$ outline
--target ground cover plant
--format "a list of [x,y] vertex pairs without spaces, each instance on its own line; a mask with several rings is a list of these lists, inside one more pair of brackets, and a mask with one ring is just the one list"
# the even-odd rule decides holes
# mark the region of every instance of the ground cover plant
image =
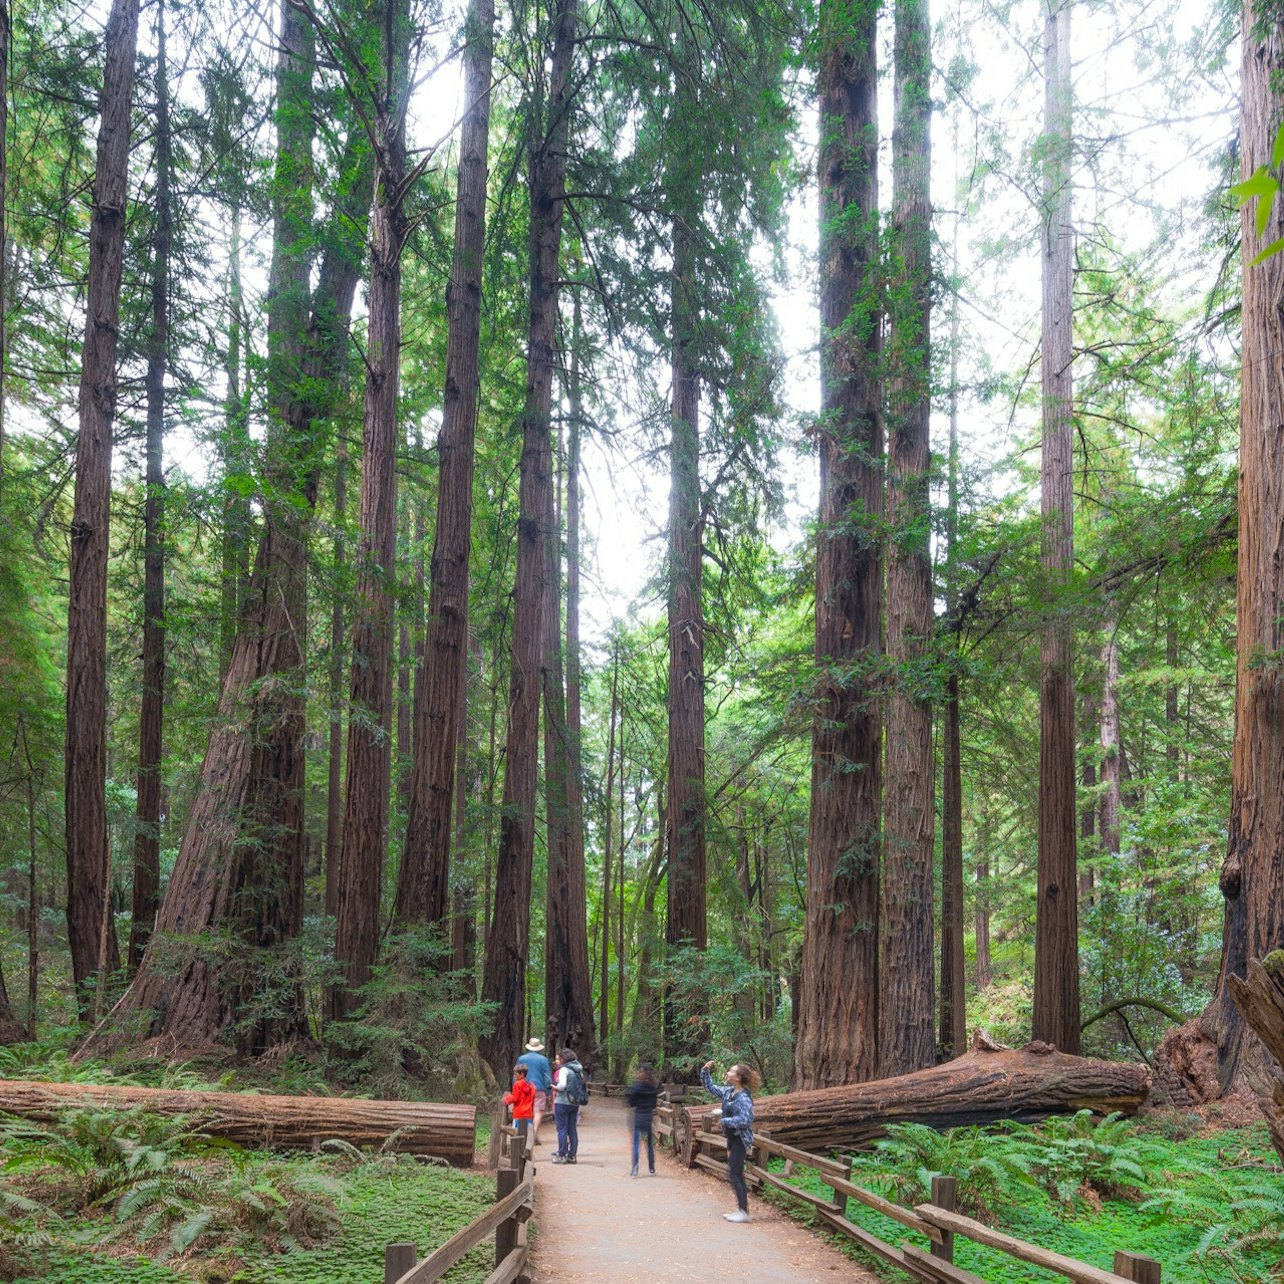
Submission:
[[[957,1176],[961,1211],[1018,1238],[1102,1268],[1110,1268],[1115,1248],[1145,1253],[1161,1261],[1165,1279],[1240,1284],[1267,1284],[1284,1276],[1284,1177],[1264,1127],[1212,1130],[1194,1116],[1158,1115],[1143,1121],[1092,1118],[1085,1112],[1035,1125],[1007,1124],[994,1128],[964,1128],[941,1133],[916,1125],[896,1125],[872,1150],[853,1156],[853,1181],[908,1206],[929,1200],[932,1174]],[[984,1278],[1022,1284],[1061,1278],[959,1237],[955,1243],[955,1264]],[[849,1200],[847,1218],[892,1244],[923,1242],[889,1219]],[[763,1196],[802,1221],[815,1222],[812,1211],[784,1194],[767,1191]],[[841,1249],[890,1280],[901,1276],[837,1236]],[[790,1181],[814,1194],[828,1193],[815,1171],[796,1167]]]
[[[424,1253],[475,1218],[495,1197],[490,1174],[466,1172],[392,1153],[364,1153],[342,1142],[324,1143],[318,1155],[276,1155],[251,1151],[201,1133],[199,1119],[164,1117],[137,1110],[70,1109],[49,1125],[11,1118],[0,1119],[0,1279],[34,1281],[52,1277],[69,1284],[109,1284],[111,1280],[238,1282],[365,1284],[380,1274],[385,1243],[414,1241]],[[451,1273],[457,1282],[484,1278],[490,1264],[487,1245]]]

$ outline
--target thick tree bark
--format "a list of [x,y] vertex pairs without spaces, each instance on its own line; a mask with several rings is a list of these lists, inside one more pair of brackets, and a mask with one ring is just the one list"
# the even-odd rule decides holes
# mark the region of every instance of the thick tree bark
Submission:
[[165,480],[163,462],[166,403],[165,386],[168,358],[169,266],[171,231],[170,173],[170,129],[163,0],[158,0],[157,16],[156,225],[152,287],[152,320],[146,380],[146,492],[144,522],[144,570],[142,688],[131,924],[127,960],[130,973],[136,971],[152,929],[159,902],[159,872],[165,659],[165,556],[163,522]]
[[[668,816],[667,941],[670,946],[688,944],[702,950],[707,946],[706,831],[704,775],[703,550],[702,498],[699,470],[700,435],[699,430],[700,376],[694,365],[695,291],[693,245],[686,219],[676,218],[673,223],[672,316],[672,405],[671,409],[668,618],[669,664],[668,697]],[[688,1050],[669,1039],[666,1043],[669,1054]]]
[[927,0],[897,0],[895,11],[895,120],[893,134],[893,225],[899,266],[889,335],[888,522],[886,637],[888,660],[896,667],[887,714],[882,888],[878,1066],[880,1078],[906,1073],[934,1064],[935,965],[933,931],[935,776],[932,737],[932,695],[927,671],[933,623],[933,591],[930,540],[930,407],[931,211],[930,196],[931,36]]
[[482,1054],[498,1076],[506,1075],[521,1045],[525,1010],[537,772],[543,627],[544,579],[547,573],[546,530],[551,473],[550,431],[562,221],[570,111],[574,90],[570,76],[577,21],[577,0],[556,0],[553,13],[553,43],[545,111],[536,133],[531,165],[530,292],[530,331],[520,468],[518,536],[502,819],[495,878],[494,909],[487,942],[482,998],[498,1005],[495,1029],[480,1042]]
[[371,265],[359,530],[354,560],[356,575],[344,813],[336,918],[335,958],[343,979],[327,996],[330,1019],[341,1019],[353,1009],[357,990],[369,980],[378,949],[380,904],[391,786],[396,485],[401,327],[400,320],[401,256],[407,228],[403,205],[407,189],[405,127],[409,81],[410,17],[406,0],[385,0],[379,24],[385,35],[382,90],[375,105],[378,168],[371,226]]
[[[1200,1100],[1245,1086],[1263,1097],[1271,1092],[1274,1069],[1270,1055],[1233,1002],[1228,978],[1247,975],[1250,959],[1264,959],[1284,943],[1284,623],[1284,438],[1284,385],[1278,374],[1284,355],[1284,255],[1278,254],[1254,266],[1251,261],[1264,247],[1284,236],[1284,201],[1276,200],[1260,237],[1254,224],[1255,201],[1244,207],[1242,218],[1243,274],[1236,706],[1228,848],[1219,883],[1225,902],[1221,966],[1214,1000],[1197,1021],[1167,1036],[1156,1057],[1176,1095]],[[1284,98],[1277,87],[1284,72],[1284,33],[1273,10],[1260,0],[1248,0],[1243,10],[1240,158],[1244,177],[1270,164],[1272,144],[1284,115]]]
[[25,1118],[51,1122],[68,1108],[93,1106],[114,1111],[142,1110],[152,1114],[192,1116],[201,1132],[229,1139],[248,1148],[314,1149],[322,1139],[339,1138],[355,1146],[385,1147],[399,1152],[443,1158],[457,1166],[470,1166],[474,1155],[476,1110],[472,1105],[302,1096],[174,1090],[118,1085],[0,1080],[0,1110]]
[[430,570],[427,634],[416,702],[415,756],[404,849],[396,891],[395,914],[399,923],[444,924],[447,919],[455,765],[468,661],[468,598],[475,432],[479,392],[479,347],[494,19],[494,0],[472,0],[465,63],[466,106],[461,131],[454,251],[447,296],[448,332],[435,535]]
[[[308,319],[308,260],[311,243],[311,47],[287,0],[282,19],[274,255],[269,298],[269,369],[275,409],[268,434],[269,484],[264,503],[264,531],[186,831],[142,966],[108,1022],[98,1028],[77,1055],[98,1055],[143,1033],[163,1037],[172,1048],[190,1048],[221,1038],[256,993],[256,951],[277,948],[298,930],[303,880],[302,782],[303,768],[302,626],[307,533],[319,483],[314,425],[326,407],[318,398],[342,383],[347,337],[373,183],[373,156],[354,133],[341,168],[351,177],[333,213]],[[302,1031],[302,1013],[297,1008],[278,1020],[251,1020],[241,1042],[252,1049]]]
[[[815,1152],[866,1145],[893,1123],[917,1122],[938,1129],[1011,1120],[1030,1122],[1052,1114],[1071,1113],[1085,1108],[1102,1115],[1117,1111],[1131,1115],[1147,1100],[1151,1074],[1144,1065],[1093,1060],[1060,1053],[1037,1041],[1017,1050],[996,1048],[979,1038],[971,1051],[948,1063],[888,1079],[756,1099],[754,1130],[770,1135],[774,1140]],[[679,1141],[686,1142],[712,1107],[700,1106],[681,1111]]]
[[88,985],[104,968],[115,970],[120,961],[108,906],[109,838],[106,821],[106,607],[112,451],[117,389],[116,364],[126,216],[127,176],[139,0],[114,0],[104,36],[105,58],[91,218],[86,332],[82,354],[69,582],[66,698],[65,785],[66,858],[68,887],[67,918],[73,977],[82,1018],[89,1010]]
[[[1066,591],[1073,568],[1072,337],[1073,235],[1071,203],[1072,93],[1070,47],[1070,0],[1055,0],[1046,15],[1044,40],[1045,86],[1042,372],[1043,414],[1042,481],[1042,564],[1049,589],[1054,595]],[[1073,636],[1063,603],[1054,600],[1044,627],[1041,653],[1038,860],[1033,1035],[1067,1053],[1078,1053],[1080,1043],[1077,888],[1076,750],[1072,658]]]
[[328,746],[324,909],[328,918],[337,916],[339,879],[342,855],[343,806],[342,775],[345,635],[344,602],[346,595],[346,553],[347,473],[348,463],[346,446],[340,443],[336,460],[334,486],[335,526],[333,553],[334,594],[331,609],[329,656],[329,725]]
[[822,417],[820,423],[820,526],[817,545],[815,647],[818,681],[812,739],[812,784],[805,925],[794,1080],[800,1089],[871,1078],[876,1067],[882,729],[876,678],[882,638],[882,473],[883,435],[878,378],[877,227],[876,4],[863,0],[851,5],[825,0],[821,4],[820,130]]
[[1277,950],[1263,960],[1250,959],[1245,979],[1233,975],[1227,978],[1227,988],[1244,1022],[1262,1042],[1264,1052],[1275,1061],[1269,1072],[1269,1085],[1260,1093],[1259,1104],[1278,1155],[1284,1160],[1284,1076],[1278,1068],[1284,1064],[1284,951]]

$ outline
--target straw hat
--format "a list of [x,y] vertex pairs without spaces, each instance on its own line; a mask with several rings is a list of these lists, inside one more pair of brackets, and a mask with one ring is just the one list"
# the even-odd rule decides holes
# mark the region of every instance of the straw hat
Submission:
[[526,1043],[525,1048],[528,1051],[540,1053],[544,1052],[544,1045],[538,1038],[532,1038]]

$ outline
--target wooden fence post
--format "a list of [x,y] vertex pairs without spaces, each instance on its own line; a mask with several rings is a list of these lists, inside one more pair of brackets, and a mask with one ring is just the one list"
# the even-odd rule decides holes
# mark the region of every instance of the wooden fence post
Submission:
[[519,1132],[508,1138],[507,1155],[508,1166],[517,1173],[519,1183],[523,1179],[525,1164],[525,1136]]
[[[848,1196],[834,1189],[833,1194],[834,1200],[839,1210],[839,1216],[846,1217],[848,1206]],[[851,1156],[847,1156],[844,1161],[844,1178],[849,1182],[851,1181],[853,1162]]]
[[1114,1255],[1114,1273],[1129,1281],[1133,1281],[1137,1284],[1161,1284],[1161,1266],[1159,1262],[1147,1256],[1125,1251],[1117,1250]]
[[[934,1175],[931,1180],[931,1201],[933,1205],[950,1212],[957,1211],[957,1179],[951,1176]],[[930,1247],[930,1255],[948,1262],[953,1263],[954,1232],[943,1231],[940,1244],[933,1242]]]
[[396,1243],[385,1246],[385,1284],[395,1284],[403,1275],[417,1264],[417,1252],[415,1243]]
[[[517,1245],[517,1219],[513,1217],[501,1223],[497,1228],[495,1234],[495,1264],[497,1268],[504,1259]],[[502,1200],[516,1189],[520,1183],[519,1175],[514,1169],[500,1168],[497,1172],[497,1191],[496,1202]]]

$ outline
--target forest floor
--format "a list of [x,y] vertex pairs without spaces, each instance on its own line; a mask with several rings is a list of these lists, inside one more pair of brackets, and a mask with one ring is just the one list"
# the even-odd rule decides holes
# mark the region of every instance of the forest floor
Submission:
[[754,1284],[776,1284],[784,1278],[795,1284],[840,1280],[876,1283],[878,1277],[862,1270],[834,1247],[751,1193],[749,1224],[730,1224],[722,1216],[735,1207],[729,1185],[701,1169],[686,1171],[667,1148],[657,1151],[657,1176],[648,1177],[644,1150],[636,1179],[630,1177],[629,1111],[618,1099],[596,1099],[581,1113],[579,1150],[576,1166],[552,1164],[557,1137],[551,1119],[541,1126],[540,1146],[536,1148],[535,1281],[609,1281],[614,1284],[657,1279]]

